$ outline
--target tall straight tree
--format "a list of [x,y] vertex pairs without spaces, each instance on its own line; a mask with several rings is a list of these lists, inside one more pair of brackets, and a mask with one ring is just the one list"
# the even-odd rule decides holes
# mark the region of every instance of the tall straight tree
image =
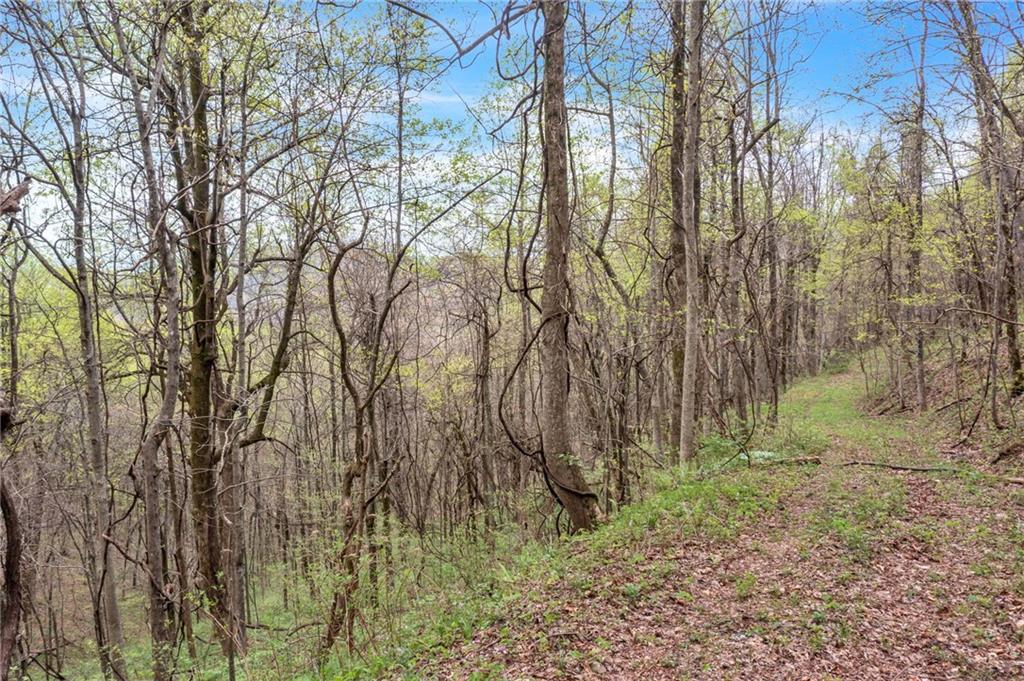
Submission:
[[905,180],[907,184],[905,204],[908,216],[908,234],[909,246],[908,279],[911,302],[911,323],[916,326],[913,336],[913,350],[917,409],[922,411],[927,408],[927,387],[925,371],[925,344],[924,331],[925,317],[919,297],[922,293],[922,245],[924,225],[924,150],[926,134],[924,128],[926,97],[925,63],[927,58],[928,20],[926,5],[921,3],[921,18],[923,29],[920,41],[918,64],[916,70],[916,100],[912,106],[906,157]]
[[686,72],[684,0],[672,0],[671,9],[673,47],[672,52],[671,93],[671,150],[669,180],[671,199],[670,261],[668,270],[671,274],[668,291],[673,312],[671,330],[672,408],[670,432],[670,448],[677,464],[680,453],[683,382],[683,371],[686,341],[685,328],[682,324],[679,313],[685,304],[686,276],[686,261],[683,175],[682,171],[684,155],[686,108]]
[[567,113],[565,99],[565,29],[567,14],[567,0],[545,0],[541,6],[544,17],[543,134],[544,178],[546,213],[546,248],[542,278],[544,289],[541,305],[541,365],[544,403],[541,421],[543,466],[552,490],[565,509],[575,530],[588,530],[594,527],[598,518],[597,497],[588,487],[582,468],[572,452],[569,410],[570,365],[569,360],[569,285],[570,209],[567,161]]
[[[682,0],[673,3],[672,17],[675,57],[673,61],[673,83],[677,91],[673,99],[672,180],[673,229],[681,233],[683,251],[685,282],[685,342],[680,389],[680,420],[679,453],[683,461],[692,462],[696,456],[697,368],[700,355],[700,317],[701,297],[699,235],[698,151],[701,120],[701,53],[703,40],[705,0],[690,1],[684,15]],[[684,39],[687,53],[685,97],[679,96],[678,89],[684,82],[682,74]]]
[[179,15],[184,41],[177,100],[167,120],[168,137],[174,140],[172,150],[178,192],[176,206],[185,226],[189,260],[188,279],[191,307],[188,375],[189,436],[193,530],[195,535],[199,577],[198,585],[206,601],[225,654],[235,651],[229,632],[229,616],[223,575],[218,475],[219,456],[215,436],[214,386],[218,353],[217,336],[218,307],[216,293],[218,266],[215,231],[218,222],[221,199],[214,164],[220,160],[212,156],[208,109],[214,88],[207,81],[209,74],[209,32],[211,3],[207,1],[186,5]]

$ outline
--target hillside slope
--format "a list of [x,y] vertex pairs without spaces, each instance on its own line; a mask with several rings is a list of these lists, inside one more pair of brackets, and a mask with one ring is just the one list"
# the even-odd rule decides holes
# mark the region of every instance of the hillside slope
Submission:
[[1024,487],[975,470],[963,473],[910,471],[846,464],[851,460],[947,467],[939,430],[914,416],[868,417],[859,410],[860,378],[851,373],[806,380],[787,393],[780,426],[781,438],[820,458],[820,464],[738,466],[698,481],[676,482],[650,500],[623,511],[609,526],[555,554],[542,571],[525,577],[519,594],[490,625],[449,649],[432,651],[401,674],[419,678],[768,679],[1024,679]]

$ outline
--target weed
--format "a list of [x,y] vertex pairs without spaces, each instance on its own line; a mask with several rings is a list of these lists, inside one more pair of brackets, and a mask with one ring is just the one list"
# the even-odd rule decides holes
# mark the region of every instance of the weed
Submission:
[[637,583],[627,583],[622,588],[623,595],[630,601],[637,601],[643,596],[644,590],[644,585]]
[[[696,598],[688,591],[684,590],[680,590],[673,593],[673,598],[678,601],[684,603],[692,603]],[[1022,579],[1020,583],[1024,584],[1024,579]]]
[[734,586],[736,591],[737,597],[742,600],[748,599],[752,595],[756,588],[757,584],[757,576],[748,571],[737,577],[734,582]]

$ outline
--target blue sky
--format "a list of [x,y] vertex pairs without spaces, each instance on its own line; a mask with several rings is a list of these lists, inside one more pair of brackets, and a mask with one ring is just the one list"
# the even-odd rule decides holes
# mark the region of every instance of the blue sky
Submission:
[[[790,79],[788,97],[791,109],[802,118],[816,111],[822,124],[844,123],[856,128],[864,114],[872,112],[871,105],[851,101],[842,94],[852,91],[877,69],[877,61],[869,58],[883,49],[894,28],[875,25],[865,16],[868,7],[864,2],[829,2],[799,3],[800,17],[790,39],[795,41],[796,52],[790,55],[797,63]],[[471,102],[486,92],[493,73],[495,43],[493,38],[454,66],[434,85],[421,102],[426,117],[461,118],[465,112],[459,96]],[[431,12],[457,33],[465,33],[471,39],[492,25],[490,11],[476,1],[436,3]],[[437,32],[436,47],[442,53],[454,51],[448,39]],[[875,98],[884,97],[884,93],[876,92],[870,95]]]

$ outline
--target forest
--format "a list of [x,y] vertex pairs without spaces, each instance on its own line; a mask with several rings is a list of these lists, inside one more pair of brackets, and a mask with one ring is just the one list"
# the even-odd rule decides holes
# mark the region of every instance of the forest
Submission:
[[1024,314],[1024,6],[1020,2],[724,0],[0,0],[0,679],[694,679],[1024,679]]

